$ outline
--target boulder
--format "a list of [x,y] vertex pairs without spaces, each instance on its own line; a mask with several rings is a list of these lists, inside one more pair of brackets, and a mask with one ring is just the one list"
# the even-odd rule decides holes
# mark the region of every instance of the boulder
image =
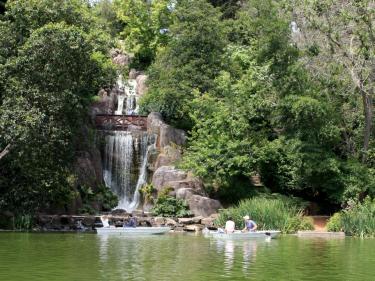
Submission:
[[129,79],[136,79],[140,74],[141,76],[141,72],[136,70],[137,69],[133,69],[133,67],[129,72]]
[[170,226],[176,226],[177,224],[178,223],[174,220],[170,218],[166,218],[165,221],[165,225]]
[[178,223],[181,224],[185,225],[192,224],[194,223],[193,218],[178,218]]
[[187,173],[181,170],[176,169],[174,166],[162,166],[156,170],[152,178],[152,182],[153,186],[156,190],[161,191],[164,187],[169,186],[170,182],[186,179],[187,175]]
[[178,199],[182,199],[186,200],[190,198],[192,196],[196,194],[194,189],[189,188],[181,188],[176,191],[176,198]]
[[173,144],[180,145],[184,145],[186,141],[187,137],[185,131],[180,129],[177,129],[169,125],[165,124],[163,124],[160,128],[159,143],[160,147],[164,147],[173,143]]
[[198,216],[208,217],[212,214],[217,213],[218,209],[222,208],[222,207],[221,203],[217,200],[216,200],[206,197],[198,195],[193,195],[187,199],[187,202],[189,206],[190,211],[195,215]]
[[167,145],[161,149],[160,154],[157,156],[155,164],[155,169],[156,169],[162,166],[167,166],[172,164],[180,160],[182,156],[181,154],[182,154],[180,149],[174,146]]
[[110,54],[112,58],[113,63],[122,66],[127,66],[131,63],[131,59],[132,59],[130,55],[123,52],[122,50],[118,49],[112,49],[110,52]]
[[147,122],[147,129],[149,133],[158,134],[159,136],[160,130],[160,126],[165,123],[164,122],[161,114],[157,112],[152,112],[148,115]]
[[165,218],[161,217],[155,217],[154,220],[154,224],[158,226],[165,225]]
[[144,95],[147,91],[147,87],[146,82],[148,78],[148,76],[143,74],[139,74],[136,79],[137,85],[136,93],[139,97],[140,96]]
[[113,114],[116,109],[118,90],[119,89],[115,88],[110,91],[105,91],[107,90],[101,89],[98,93],[97,100],[93,102],[90,108],[90,116],[93,124],[94,122],[95,124],[95,116],[99,114]]
[[170,182],[168,184],[169,187],[173,188],[177,195],[177,191],[180,189],[186,189],[193,190],[194,192],[194,194],[205,195],[206,195],[202,181],[196,178],[187,178],[187,179]]
[[183,130],[174,128],[172,126],[168,125],[164,122],[162,117],[160,113],[153,112],[149,114],[147,121],[147,129],[149,133],[157,134],[158,138],[157,145],[160,147],[164,147],[168,145],[174,144],[179,145],[184,145],[187,138],[186,134]]

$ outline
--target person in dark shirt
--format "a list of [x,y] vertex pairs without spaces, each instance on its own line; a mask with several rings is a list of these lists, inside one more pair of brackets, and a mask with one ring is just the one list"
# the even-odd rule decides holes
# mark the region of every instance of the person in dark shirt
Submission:
[[136,220],[132,215],[132,214],[129,215],[129,219],[128,223],[124,224],[124,227],[134,227],[134,229],[137,225],[137,221]]

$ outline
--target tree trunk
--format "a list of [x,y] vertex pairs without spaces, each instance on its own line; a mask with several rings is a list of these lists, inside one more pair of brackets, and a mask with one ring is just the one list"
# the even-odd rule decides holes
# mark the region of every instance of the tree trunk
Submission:
[[0,160],[6,156],[10,151],[11,148],[11,144],[8,144],[5,148],[5,149],[0,152]]
[[367,151],[368,151],[371,134],[372,127],[373,111],[372,96],[368,94],[363,91],[361,91],[362,98],[363,102],[364,110],[365,124],[364,128],[363,141],[362,162],[365,162],[367,158]]

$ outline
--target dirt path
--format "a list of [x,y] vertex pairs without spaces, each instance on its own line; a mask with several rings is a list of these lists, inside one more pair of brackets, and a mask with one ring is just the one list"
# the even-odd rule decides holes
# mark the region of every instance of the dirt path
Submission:
[[327,222],[330,217],[328,216],[311,216],[312,220],[313,220],[314,230],[315,231],[327,231],[326,226]]

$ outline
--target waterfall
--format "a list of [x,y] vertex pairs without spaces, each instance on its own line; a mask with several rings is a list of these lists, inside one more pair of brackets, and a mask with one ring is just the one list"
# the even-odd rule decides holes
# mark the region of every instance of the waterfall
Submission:
[[127,85],[125,86],[126,104],[126,108],[125,110],[127,115],[135,115],[138,113],[137,108],[136,86],[137,84],[135,79],[130,79],[127,81]]
[[136,92],[137,84],[136,79],[129,79],[125,82],[122,75],[119,75],[116,84],[121,94],[118,95],[118,107],[116,111],[115,112],[116,115],[120,115],[124,114],[123,110],[124,104],[125,101],[125,114],[128,115],[137,115],[138,113],[138,95],[137,97]]
[[138,206],[140,199],[139,189],[147,182],[147,160],[150,150],[154,148],[155,144],[154,137],[144,132],[118,131],[107,131],[105,139],[104,177],[104,182],[119,198],[118,209],[124,209],[128,212],[132,211]]
[[125,97],[125,95],[118,95],[118,103],[117,110],[115,112],[116,115],[122,115],[123,113],[123,108]]

